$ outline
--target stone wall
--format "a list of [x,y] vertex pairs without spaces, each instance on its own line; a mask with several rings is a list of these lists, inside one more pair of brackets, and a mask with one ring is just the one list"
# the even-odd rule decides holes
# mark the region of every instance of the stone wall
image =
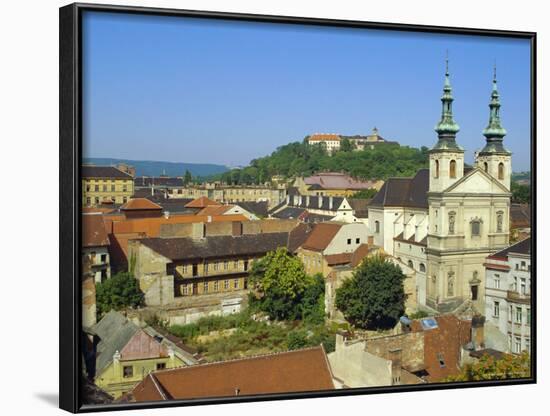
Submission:
[[415,369],[424,366],[424,332],[410,332],[401,334],[367,339],[365,343],[365,350],[374,355],[387,359],[391,358],[391,351],[401,349],[401,364],[404,369]]

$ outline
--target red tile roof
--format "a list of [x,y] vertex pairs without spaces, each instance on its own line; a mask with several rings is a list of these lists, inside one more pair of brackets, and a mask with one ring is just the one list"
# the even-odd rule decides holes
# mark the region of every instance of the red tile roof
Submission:
[[125,204],[120,207],[120,210],[124,211],[135,210],[162,210],[162,207],[148,199],[144,198],[132,198]]
[[233,208],[233,205],[211,205],[204,208],[196,214],[199,215],[222,215],[227,211],[232,208]]
[[82,247],[89,247],[108,246],[109,242],[108,237],[102,215],[98,214],[84,214],[82,217]]
[[221,205],[221,204],[208,198],[203,196],[199,198],[192,201],[185,205],[185,207],[190,208],[204,208],[208,206],[215,205]]
[[309,136],[308,141],[340,141],[341,137],[337,134],[323,133],[316,133]]
[[325,222],[314,225],[315,226],[302,246],[305,249],[316,251],[322,251],[326,249],[329,244],[338,232],[343,225],[335,222]]
[[320,346],[312,348],[228,361],[197,365],[168,370],[154,372],[150,374],[134,388],[132,394],[134,401],[143,401],[177,399],[187,399],[211,397],[226,397],[230,396],[330,390],[334,389],[331,372],[324,349]]

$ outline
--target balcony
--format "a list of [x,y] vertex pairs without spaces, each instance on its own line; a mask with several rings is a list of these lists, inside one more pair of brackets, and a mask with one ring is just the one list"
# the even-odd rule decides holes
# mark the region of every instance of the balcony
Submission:
[[507,292],[506,299],[510,302],[525,304],[530,304],[531,302],[530,294],[522,294],[516,291],[508,290]]

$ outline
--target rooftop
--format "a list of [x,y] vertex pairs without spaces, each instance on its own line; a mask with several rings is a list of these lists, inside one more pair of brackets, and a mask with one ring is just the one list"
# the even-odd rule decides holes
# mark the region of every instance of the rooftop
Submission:
[[302,246],[304,249],[316,251],[321,251],[325,250],[330,243],[341,228],[343,224],[335,222],[324,222],[316,224],[303,245]]
[[531,238],[529,237],[508,247],[504,249],[489,256],[489,258],[500,259],[507,260],[509,255],[513,253],[528,255],[532,254],[531,253]]
[[221,205],[221,204],[208,198],[203,196],[192,201],[185,205],[185,207],[190,208],[204,208],[208,206],[217,205]]
[[81,174],[83,178],[98,178],[121,179],[127,179],[131,180],[134,178],[132,176],[116,168],[117,167],[107,166],[82,165],[81,170]]
[[162,210],[162,207],[159,205],[146,198],[133,198],[119,208],[121,211],[144,210]]
[[92,213],[94,214],[86,214],[82,215],[82,247],[92,247],[107,246],[109,245],[109,241],[102,214]]
[[157,371],[150,374],[133,389],[132,396],[135,401],[143,401],[213,397],[245,396],[263,394],[330,390],[334,389],[331,373],[324,349],[320,346],[312,348],[220,362],[185,367],[171,370]]
[[324,172],[304,178],[305,184],[321,189],[347,189],[356,190],[367,189],[376,187],[376,181],[372,181],[368,180],[366,181],[355,179],[346,174],[338,172]]

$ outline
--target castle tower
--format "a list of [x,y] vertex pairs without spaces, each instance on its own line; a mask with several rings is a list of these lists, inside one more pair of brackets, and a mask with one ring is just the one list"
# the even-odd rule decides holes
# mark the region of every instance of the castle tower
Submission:
[[453,101],[452,90],[449,77],[448,60],[446,60],[446,69],[442,100],[442,112],[441,119],[434,129],[438,134],[438,141],[430,151],[430,175],[429,192],[442,192],[463,176],[464,168],[464,149],[456,143],[456,134],[459,130],[459,126],[453,119],[452,105]]
[[499,95],[497,87],[496,68],[495,65],[493,80],[493,84],[490,105],[489,103],[490,113],[488,126],[483,130],[483,134],[486,138],[486,145],[478,154],[476,158],[476,166],[484,170],[496,179],[510,191],[512,167],[511,166],[511,152],[504,148],[503,143],[503,139],[507,132],[502,126],[500,120],[500,104]]

